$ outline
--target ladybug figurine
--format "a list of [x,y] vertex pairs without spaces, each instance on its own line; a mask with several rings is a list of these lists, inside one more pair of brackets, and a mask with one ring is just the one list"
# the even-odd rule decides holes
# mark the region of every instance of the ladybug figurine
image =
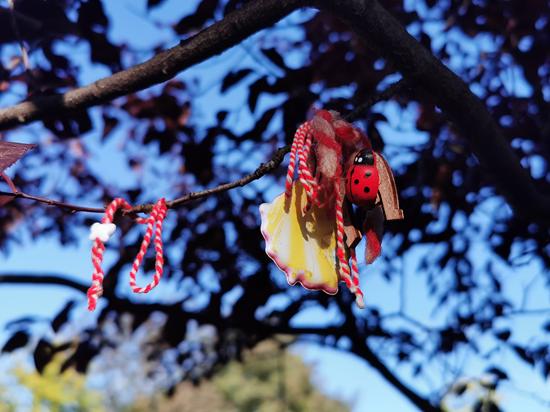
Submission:
[[359,151],[355,156],[353,163],[349,168],[346,178],[346,194],[349,201],[355,205],[372,208],[375,204],[377,197],[380,184],[380,178],[376,163],[377,159],[372,149],[367,148]]

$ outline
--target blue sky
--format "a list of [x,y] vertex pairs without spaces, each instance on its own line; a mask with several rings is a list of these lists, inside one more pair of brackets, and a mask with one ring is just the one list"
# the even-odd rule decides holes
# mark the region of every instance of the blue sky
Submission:
[[[328,392],[353,402],[353,412],[389,410],[406,412],[416,410],[409,402],[396,392],[366,363],[349,354],[307,344],[299,344],[292,349],[315,367],[314,379]],[[43,271],[68,275],[83,282],[89,282],[91,271],[89,243],[86,228],[82,228],[82,241],[79,247],[61,247],[55,240],[46,238],[35,242],[26,239],[20,247],[12,249],[9,255],[2,257],[2,272],[20,272],[31,273]],[[154,25],[153,20],[172,21],[194,2],[169,1],[150,16],[145,13],[144,2],[124,1],[106,2],[108,12],[113,16],[112,39],[116,42],[127,42],[137,49],[145,50],[156,44],[174,41],[172,30]],[[249,50],[257,46],[258,35],[239,46],[184,73],[181,78],[196,79],[200,96],[195,104],[199,109],[192,114],[207,123],[212,120],[217,108],[226,107],[245,106],[243,92],[236,91],[220,98],[214,87],[227,65],[250,65],[262,70],[275,70],[270,67],[258,67],[258,62],[251,57]],[[70,297],[84,302],[84,297],[76,292],[58,287],[7,286],[0,287],[0,325],[15,318],[31,314],[46,318],[57,312]],[[507,411],[547,411],[524,392],[538,393],[541,397],[550,393],[550,384],[515,359],[514,355],[503,350],[496,360],[514,369],[514,382],[501,388],[500,394]],[[445,319],[432,314],[424,279],[414,272],[420,251],[407,254],[404,262],[408,266],[402,281],[406,283],[408,313],[429,324],[437,324]],[[122,127],[103,149],[98,149],[93,145],[100,140],[100,131],[92,131],[86,137],[85,144],[91,148],[95,157],[89,161],[107,182],[115,177],[128,175],[127,179],[134,179],[117,156],[118,144],[125,138]],[[382,306],[390,312],[398,309],[400,281],[396,277],[391,281],[384,280],[380,273],[379,262],[361,272],[364,286],[367,304]],[[401,115],[393,104],[384,104],[382,108],[388,116],[389,124],[381,126],[381,132],[391,148],[402,144],[405,139],[410,145],[422,142],[425,136],[414,132],[413,116]],[[534,275],[545,269],[532,262],[512,275],[506,286],[512,296],[519,294]],[[317,308],[302,314],[295,319],[296,324],[322,323],[331,320],[332,313]],[[87,83],[108,74],[102,66],[82,64],[81,83]],[[534,288],[530,301],[534,307],[548,307],[548,297],[542,285]],[[458,359],[462,354],[456,353],[457,362],[465,362],[466,376],[479,376],[483,371],[480,361]],[[166,286],[138,299],[166,298],[173,292]],[[519,318],[514,320],[514,327],[530,333],[530,320]],[[480,243],[473,250],[481,262],[487,258],[487,251]],[[76,316],[79,322],[93,322],[93,316],[82,310]],[[258,155],[250,159],[250,169],[256,167],[263,159],[259,150]],[[85,62],[86,50],[80,46],[70,51],[74,55],[81,54]],[[399,372],[406,380],[413,381],[409,370],[400,367]],[[430,392],[430,381],[414,382],[425,391]],[[245,128],[251,117],[241,113],[238,118]],[[271,105],[276,102],[261,100],[259,105]],[[116,185],[124,186],[128,181],[117,179]],[[488,208],[502,206],[497,199],[495,204],[488,204]],[[9,335],[0,333],[0,344]],[[158,190],[160,196],[166,188],[161,185]],[[272,188],[273,196],[282,188]],[[291,61],[299,56],[284,56]]]

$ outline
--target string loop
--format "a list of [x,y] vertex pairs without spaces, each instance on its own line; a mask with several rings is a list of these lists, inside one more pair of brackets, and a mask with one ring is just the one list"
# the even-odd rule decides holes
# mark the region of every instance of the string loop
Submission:
[[[157,286],[162,276],[164,261],[163,255],[162,226],[167,213],[167,207],[165,199],[161,198],[154,206],[149,217],[145,218],[137,218],[136,222],[147,226],[145,234],[138,253],[134,261],[129,275],[130,279],[129,283],[134,293],[147,293]],[[92,225],[90,238],[94,241],[92,249],[92,262],[93,268],[92,283],[87,292],[88,304],[88,309],[91,311],[95,310],[98,298],[103,294],[103,285],[104,273],[101,266],[105,249],[105,243],[113,232],[115,227],[112,222],[115,214],[119,209],[128,211],[132,210],[132,206],[122,198],[116,198],[109,204],[101,221],[101,224],[97,224]],[[136,275],[142,262],[153,237],[154,237],[155,259],[155,273],[151,282],[142,288],[136,285]]]

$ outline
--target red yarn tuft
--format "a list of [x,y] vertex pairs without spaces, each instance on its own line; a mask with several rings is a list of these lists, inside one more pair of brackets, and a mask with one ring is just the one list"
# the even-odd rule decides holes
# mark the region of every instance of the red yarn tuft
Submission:
[[[343,205],[344,200],[342,184],[344,177],[344,166],[349,156],[356,151],[358,145],[364,144],[362,140],[366,139],[365,135],[348,123],[339,118],[337,114],[324,110],[318,110],[312,120],[301,125],[296,132],[291,149],[289,165],[286,180],[285,194],[288,199],[291,195],[292,184],[297,162],[298,162],[298,177],[306,192],[307,198],[306,211],[314,204],[320,207],[326,207],[333,210],[336,223],[336,256],[340,278],[356,297],[356,302],[359,307],[364,307],[363,294],[359,286],[358,266],[354,248],[349,249],[351,260],[351,268],[348,260],[344,228]],[[327,153],[316,150],[311,150],[314,145],[318,148],[322,145],[336,153],[336,162],[334,174],[325,175],[319,165],[324,159],[311,159],[312,153]],[[315,174],[311,171],[312,163],[318,166]]]

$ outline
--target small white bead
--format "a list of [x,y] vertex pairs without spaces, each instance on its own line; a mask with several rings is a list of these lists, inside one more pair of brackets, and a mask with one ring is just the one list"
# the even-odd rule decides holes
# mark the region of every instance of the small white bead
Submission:
[[95,222],[97,223],[92,224],[90,228],[90,232],[89,239],[94,240],[98,239],[103,242],[107,242],[114,233],[116,229],[116,225],[112,223],[101,223]]

